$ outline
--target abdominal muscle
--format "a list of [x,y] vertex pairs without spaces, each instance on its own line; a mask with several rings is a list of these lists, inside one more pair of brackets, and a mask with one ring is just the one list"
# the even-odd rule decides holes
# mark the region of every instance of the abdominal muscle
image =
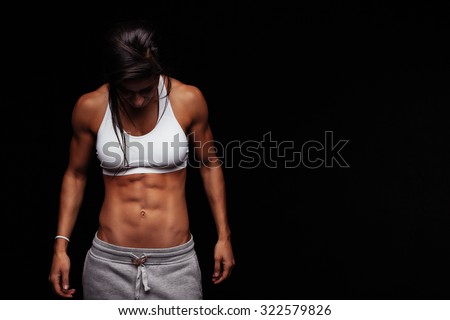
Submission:
[[190,239],[190,232],[185,192],[186,168],[174,172],[158,174],[153,173],[147,174],[136,174],[121,176],[104,176],[105,190],[105,196],[99,217],[99,227],[97,235],[100,239],[114,245],[138,248],[167,248],[183,244]]

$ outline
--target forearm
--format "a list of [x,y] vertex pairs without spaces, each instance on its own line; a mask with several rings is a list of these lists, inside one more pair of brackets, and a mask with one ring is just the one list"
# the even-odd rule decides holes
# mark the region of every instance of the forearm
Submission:
[[227,216],[226,197],[226,192],[222,168],[219,166],[205,166],[200,169],[200,171],[207,198],[208,199],[213,216],[216,226],[219,240],[230,240],[230,229]]
[[[64,175],[61,188],[59,209],[58,216],[57,230],[56,234],[70,238],[72,232],[75,225],[76,221],[83,198],[84,191],[86,184],[86,175],[75,174],[68,171]],[[67,247],[67,241],[63,239],[56,239],[54,247],[55,251],[66,251]]]

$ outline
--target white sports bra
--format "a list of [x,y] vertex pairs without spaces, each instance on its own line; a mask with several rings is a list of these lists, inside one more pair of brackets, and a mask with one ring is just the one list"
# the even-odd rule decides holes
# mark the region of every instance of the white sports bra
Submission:
[[[105,114],[97,134],[96,151],[104,175],[127,175],[139,173],[166,173],[182,169],[187,166],[188,156],[188,140],[183,130],[174,115],[167,93],[162,75],[160,77],[158,88],[159,97],[158,112],[158,120],[156,126],[149,132],[140,136],[134,136],[125,132],[126,146],[126,150],[128,163],[126,164],[124,160],[124,155],[113,126],[111,110],[108,103]],[[116,128],[118,133],[120,129]]]

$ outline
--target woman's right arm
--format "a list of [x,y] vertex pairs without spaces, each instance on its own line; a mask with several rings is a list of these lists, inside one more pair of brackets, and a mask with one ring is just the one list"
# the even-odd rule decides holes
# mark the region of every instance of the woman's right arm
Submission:
[[[81,97],[76,103],[72,113],[72,123],[73,133],[70,144],[70,148],[69,163],[62,180],[58,216],[57,231],[56,235],[64,236],[70,238],[73,229],[82,203],[87,177],[87,171],[92,150],[95,143],[95,135],[92,130],[92,121],[95,110],[94,104],[95,100],[88,94]],[[67,254],[68,241],[63,238],[56,238],[54,244],[54,251],[52,264],[49,276],[49,280],[55,293],[62,297],[68,298],[72,298],[76,289],[70,288],[69,278],[70,264],[70,260]]]

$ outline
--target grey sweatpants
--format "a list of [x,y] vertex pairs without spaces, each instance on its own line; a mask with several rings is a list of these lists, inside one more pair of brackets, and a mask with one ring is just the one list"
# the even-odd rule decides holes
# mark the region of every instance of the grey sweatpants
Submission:
[[179,246],[168,248],[131,248],[113,245],[100,240],[96,233],[85,259],[82,279],[83,293],[83,299],[90,300],[100,299],[105,300],[124,300],[135,299],[158,300],[203,300],[201,274],[192,236],[188,242]]

